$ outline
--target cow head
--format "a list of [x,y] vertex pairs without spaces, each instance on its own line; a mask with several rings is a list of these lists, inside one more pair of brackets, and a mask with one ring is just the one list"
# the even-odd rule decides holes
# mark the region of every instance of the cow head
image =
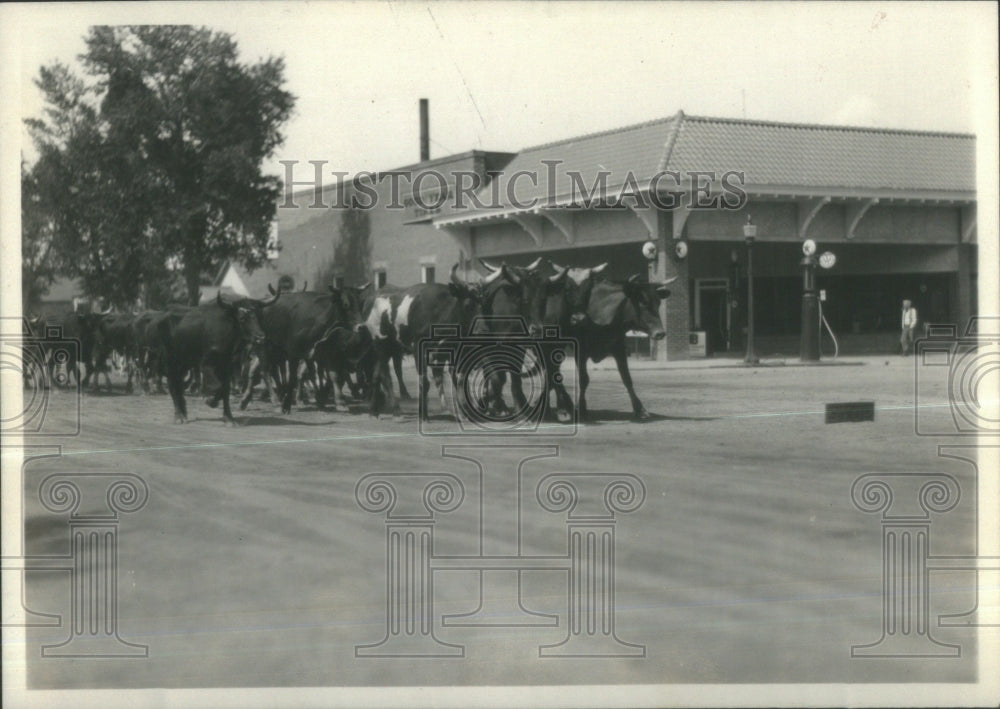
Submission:
[[346,323],[348,327],[357,332],[364,328],[362,313],[362,304],[364,293],[372,283],[368,282],[360,286],[354,287],[349,286],[340,288],[330,285],[328,289],[334,301],[342,311],[337,320]]
[[565,315],[570,325],[579,325],[587,319],[587,311],[593,286],[607,267],[609,263],[605,262],[596,266],[587,268],[566,268],[553,264],[553,268],[558,272],[564,272],[565,276],[564,288],[565,292],[564,303]]
[[[545,325],[553,325],[564,327],[568,324],[567,317],[568,313],[567,304],[568,269],[557,266],[546,259],[539,258],[523,269],[523,276],[529,283],[526,294],[529,322],[536,322]],[[537,330],[532,334],[541,334]]]
[[95,351],[100,353],[105,350],[107,337],[106,328],[106,321],[113,309],[109,307],[105,311],[97,312],[90,312],[78,311],[74,312],[78,325],[78,330],[80,341],[81,353],[87,359],[90,352]]
[[221,292],[217,293],[216,304],[235,319],[240,331],[241,338],[254,346],[263,344],[265,337],[261,324],[261,317],[263,308],[271,306],[279,300],[281,293],[280,287],[276,293],[269,284],[268,289],[274,294],[271,298],[261,301],[248,298],[241,299],[233,303],[229,303],[222,299]]
[[482,311],[487,317],[509,319],[510,325],[499,323],[497,327],[491,329],[494,333],[505,332],[516,334],[514,325],[519,319],[526,323],[529,336],[538,336],[542,333],[543,321],[539,314],[538,298],[544,298],[544,280],[532,269],[520,267],[513,267],[503,264],[498,267],[480,258],[480,263],[490,271],[482,281]]
[[624,324],[630,329],[644,331],[654,340],[662,340],[666,334],[659,313],[659,302],[671,295],[667,285],[677,279],[675,277],[663,283],[641,282],[637,274],[630,277],[622,286],[625,295],[624,312]]
[[467,332],[474,317],[479,313],[481,305],[483,292],[481,283],[469,283],[458,277],[458,262],[451,267],[448,285],[449,293],[454,299],[454,311],[445,318],[458,323],[462,333]]

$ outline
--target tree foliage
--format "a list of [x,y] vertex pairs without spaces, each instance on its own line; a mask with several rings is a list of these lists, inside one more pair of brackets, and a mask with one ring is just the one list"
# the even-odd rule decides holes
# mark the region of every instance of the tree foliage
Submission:
[[278,178],[261,174],[262,164],[283,141],[282,127],[293,110],[294,97],[284,89],[284,62],[276,57],[245,65],[239,61],[237,45],[230,35],[192,26],[91,27],[81,59],[87,82],[60,64],[42,68],[36,82],[46,99],[44,118],[27,121],[40,158],[31,171],[36,174],[44,208],[53,226],[53,239],[66,275],[81,277],[88,293],[124,303],[170,278],[170,265],[182,271],[189,301],[197,303],[201,274],[232,258],[251,270],[262,264],[280,186]]
[[370,218],[368,210],[359,208],[351,208],[342,211],[337,243],[334,248],[333,267],[338,274],[343,276],[347,285],[361,285],[369,280],[372,266],[371,261]]
[[22,267],[22,306],[25,311],[33,309],[48,291],[58,272],[56,256],[53,246],[53,232],[52,225],[41,205],[41,196],[36,176],[27,170],[26,164],[22,160],[21,169],[22,233],[21,247]]

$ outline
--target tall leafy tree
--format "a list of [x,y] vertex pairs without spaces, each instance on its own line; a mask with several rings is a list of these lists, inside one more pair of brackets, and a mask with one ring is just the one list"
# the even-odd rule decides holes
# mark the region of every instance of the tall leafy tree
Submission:
[[335,246],[333,261],[334,267],[345,279],[349,285],[359,285],[368,281],[371,276],[371,255],[372,247],[370,237],[371,233],[369,211],[359,208],[350,208],[342,212],[338,241]]
[[41,196],[36,176],[27,169],[26,163],[22,160],[21,169],[22,230],[21,248],[22,252],[22,307],[26,312],[35,307],[48,290],[58,273],[56,253],[53,247],[53,231],[51,222],[41,204]]
[[83,81],[61,66],[43,68],[37,83],[46,97],[46,119],[29,122],[41,159],[62,175],[53,175],[53,197],[71,194],[81,213],[56,205],[58,242],[71,257],[68,266],[97,295],[103,285],[117,280],[115,300],[127,298],[145,282],[165,277],[168,262],[181,268],[190,303],[198,303],[201,274],[232,258],[251,270],[262,264],[280,187],[278,179],[261,173],[262,164],[284,140],[281,129],[294,107],[294,97],[284,89],[284,60],[274,57],[251,64],[240,63],[237,44],[230,35],[192,26],[91,27],[81,59],[90,82]]

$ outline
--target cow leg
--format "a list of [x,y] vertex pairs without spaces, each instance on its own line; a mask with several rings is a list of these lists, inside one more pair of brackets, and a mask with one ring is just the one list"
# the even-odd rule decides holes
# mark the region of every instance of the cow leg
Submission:
[[225,425],[235,427],[237,423],[232,415],[229,398],[231,386],[231,373],[225,364],[215,367],[215,373],[220,382],[220,385],[216,395],[221,399],[223,406],[223,421]]
[[554,392],[556,407],[555,411],[557,420],[563,424],[572,421],[573,403],[563,383],[564,379],[561,372],[561,363],[550,358],[550,352],[546,351],[544,354],[547,358],[547,364],[543,367],[546,380],[545,400],[548,407],[550,391]]
[[523,390],[523,382],[520,372],[510,372],[511,391],[516,411],[525,411],[527,408],[527,399]]
[[290,414],[295,398],[297,389],[298,367],[298,361],[288,360],[288,380],[285,389],[281,407],[282,413]]
[[429,383],[427,376],[427,363],[419,350],[414,354],[418,380],[418,415],[421,421],[427,421],[429,413],[427,404]]
[[578,402],[577,406],[579,421],[585,421],[589,418],[585,395],[590,379],[586,365],[587,361],[587,357],[586,353],[578,353],[577,360],[577,364],[579,387]]
[[125,388],[125,392],[128,394],[132,394],[134,390],[133,385],[133,377],[135,373],[135,367],[134,358],[126,353],[124,362],[127,376],[127,380]]
[[259,358],[255,356],[251,356],[248,360],[245,367],[246,372],[245,381],[245,387],[240,399],[239,406],[240,410],[245,410],[252,399],[253,395],[253,390],[255,383],[259,378],[261,367]]
[[382,400],[384,397],[384,381],[385,377],[383,373],[386,368],[385,355],[381,350],[383,346],[378,346],[380,350],[375,353],[375,359],[372,371],[370,391],[371,400],[370,407],[370,415],[378,419],[380,413]]
[[178,365],[169,365],[167,374],[168,386],[174,407],[174,422],[178,424],[186,423],[187,419],[186,403],[184,396],[184,368]]
[[[503,398],[503,391],[507,376],[506,370],[499,370],[490,375],[486,384],[487,388],[487,405],[494,416],[505,416],[512,412]],[[513,376],[512,378],[512,391],[513,389]]]
[[634,414],[634,417],[638,420],[647,420],[651,417],[636,394],[634,388],[627,361],[627,355],[623,348],[616,348],[612,353],[614,358],[622,381],[625,386],[630,399]]
[[310,377],[310,366],[308,362],[304,360],[296,364],[296,373],[297,383],[295,397],[292,402],[293,405],[297,403],[308,403],[308,398],[305,394],[304,388]]
[[400,398],[405,399],[410,399],[412,398],[408,392],[403,381],[402,368],[402,352],[397,349],[393,354],[392,358],[395,375],[399,386],[400,394]]
[[107,365],[106,364],[101,366],[98,377],[98,379],[100,374],[103,374],[107,385],[107,389],[110,394],[112,391],[112,383],[109,376]]
[[344,364],[338,363],[334,367],[328,386],[332,391],[334,402],[334,410],[338,412],[349,412],[349,407],[345,404],[340,382],[349,375],[345,373]]
[[442,411],[447,411],[447,404],[445,392],[444,377],[444,367],[439,365],[431,368],[433,379],[437,390]]
[[393,356],[392,352],[385,351],[386,347],[393,346],[388,343],[383,343],[381,351],[376,354],[376,360],[373,387],[372,415],[379,417],[381,399],[384,394],[386,407],[395,416],[399,416],[399,402],[395,395],[392,380],[392,374],[389,368],[389,363]]

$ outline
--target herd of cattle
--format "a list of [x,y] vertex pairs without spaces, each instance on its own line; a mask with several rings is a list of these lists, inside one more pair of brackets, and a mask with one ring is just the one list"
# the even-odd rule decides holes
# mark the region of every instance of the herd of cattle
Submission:
[[[48,323],[32,318],[32,328],[61,326],[62,337],[78,346],[44,354],[44,382],[75,379],[77,386],[98,388],[102,374],[110,390],[109,360],[117,360],[127,375],[126,391],[132,392],[135,379],[147,393],[165,377],[178,424],[187,421],[186,395],[200,386],[208,406],[222,404],[224,422],[234,425],[229,392],[240,391],[240,408],[246,408],[261,383],[286,414],[304,396],[303,385],[309,383],[320,408],[333,396],[335,409],[345,410],[343,389],[346,385],[354,398],[364,400],[373,417],[384,411],[400,413],[391,375],[395,372],[400,398],[409,398],[402,377],[402,355],[413,354],[419,381],[419,415],[426,419],[429,372],[445,405],[444,374],[450,372],[453,396],[465,396],[464,406],[486,417],[510,414],[503,392],[508,376],[515,411],[525,408],[521,366],[489,367],[490,343],[539,342],[543,356],[530,358],[522,346],[524,368],[544,377],[544,409],[561,421],[586,417],[587,361],[614,357],[637,419],[649,416],[634,390],[627,362],[625,333],[638,329],[657,341],[665,336],[658,302],[670,294],[665,284],[644,282],[636,275],[622,282],[604,278],[605,263],[592,268],[565,268],[540,258],[526,268],[482,261],[488,275],[475,282],[462,280],[453,266],[448,283],[418,284],[407,288],[331,287],[325,292],[274,292],[265,300],[243,298],[229,303],[222,296],[196,307],[173,305],[162,311],[69,313]],[[575,410],[559,369],[562,356],[548,356],[544,349],[568,342],[577,366],[578,394]],[[482,355],[475,359],[479,373],[464,370],[445,354],[468,340],[475,340]],[[471,394],[466,383],[473,375],[481,385]]]

